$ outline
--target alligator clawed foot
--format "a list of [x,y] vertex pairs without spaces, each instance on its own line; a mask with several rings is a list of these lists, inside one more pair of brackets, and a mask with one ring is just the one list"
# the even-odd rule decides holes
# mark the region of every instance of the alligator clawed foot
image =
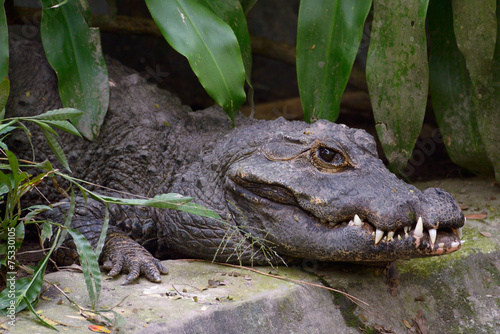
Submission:
[[159,260],[155,258],[143,247],[125,235],[118,233],[113,233],[108,236],[103,253],[104,268],[110,270],[108,276],[114,277],[123,272],[128,274],[122,285],[129,284],[138,278],[141,274],[145,275],[148,280],[157,283],[161,282],[161,275],[168,274],[168,269]]

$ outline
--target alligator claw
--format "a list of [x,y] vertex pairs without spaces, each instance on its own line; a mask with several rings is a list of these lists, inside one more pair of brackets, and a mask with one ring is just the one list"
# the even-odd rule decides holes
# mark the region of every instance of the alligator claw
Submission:
[[107,238],[103,254],[104,267],[110,270],[108,276],[114,277],[123,272],[129,273],[122,285],[126,285],[137,279],[143,273],[149,281],[156,282],[161,282],[161,274],[167,274],[168,270],[160,261],[152,256],[147,250],[137,243],[123,234],[117,233],[111,233]]

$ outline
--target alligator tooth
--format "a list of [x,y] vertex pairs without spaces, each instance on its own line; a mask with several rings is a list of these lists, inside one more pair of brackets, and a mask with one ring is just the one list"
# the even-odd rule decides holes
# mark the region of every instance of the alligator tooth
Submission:
[[422,237],[423,235],[423,222],[421,217],[419,217],[414,233],[415,236],[418,237]]
[[402,240],[401,235],[398,235],[398,241],[401,241]]
[[375,238],[375,245],[377,245],[381,240],[384,235],[384,232],[378,229],[376,229]]
[[444,248],[445,244],[443,243],[439,243],[438,246],[440,248]]
[[409,233],[408,232],[409,226],[405,226],[404,229],[405,234]]
[[452,242],[451,245],[452,248],[455,248],[460,246],[462,244],[459,242]]
[[434,246],[434,244],[436,240],[437,234],[437,230],[435,229],[429,229],[429,232],[428,230],[430,237],[432,246]]
[[455,231],[457,231],[457,234],[460,239],[462,239],[462,228],[459,228]]
[[337,224],[334,222],[329,222],[329,225],[333,227],[334,226]]
[[392,241],[394,236],[394,231],[390,231],[389,233],[388,231],[387,239],[388,237],[388,241]]
[[463,240],[461,240],[460,243],[462,245],[466,242]]
[[362,222],[358,215],[356,214],[355,213],[354,220],[354,225],[358,226],[362,226]]

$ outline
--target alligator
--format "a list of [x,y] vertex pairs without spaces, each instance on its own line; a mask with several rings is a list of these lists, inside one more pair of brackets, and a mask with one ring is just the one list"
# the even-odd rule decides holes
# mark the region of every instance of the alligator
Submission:
[[[264,264],[281,260],[308,259],[330,262],[392,262],[396,260],[447,254],[461,248],[461,230],[465,219],[457,202],[451,194],[439,188],[430,188],[422,192],[393,175],[378,157],[375,140],[366,131],[322,120],[311,123],[280,119],[268,121],[236,117],[235,124],[217,107],[193,112],[170,93],[145,80],[141,75],[113,60],[108,60],[111,92],[109,110],[98,139],[92,142],[67,134],[60,134],[74,176],[107,187],[105,193],[115,195],[123,192],[148,196],[164,193],[175,193],[195,197],[194,201],[218,213],[222,219],[207,218],[176,210],[114,205],[110,206],[110,226],[101,258],[111,277],[127,272],[126,284],[143,274],[151,281],[158,282],[168,270],[158,259],[185,257],[243,263]],[[11,91],[7,109],[11,115],[26,116],[61,107],[55,74],[46,61],[40,46],[34,42],[20,41],[12,44],[10,69]],[[96,201],[79,199],[72,224],[95,246],[104,221],[104,205]],[[51,158],[50,150],[44,149],[42,134],[33,131],[32,138],[37,148],[37,160]],[[20,152],[31,150],[23,135],[13,134],[10,145]],[[55,255],[59,262],[68,263],[77,259],[75,250],[63,248]],[[64,211],[58,206],[50,214],[53,219],[63,221]]]

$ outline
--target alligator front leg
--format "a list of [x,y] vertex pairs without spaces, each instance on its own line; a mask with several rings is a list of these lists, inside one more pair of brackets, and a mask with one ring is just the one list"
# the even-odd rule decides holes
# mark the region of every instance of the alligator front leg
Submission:
[[128,276],[122,284],[125,285],[130,283],[139,277],[140,274],[144,274],[151,282],[161,282],[160,274],[167,274],[168,270],[160,261],[152,256],[146,249],[124,234],[117,232],[110,232],[107,236],[104,248],[101,256],[103,263],[105,269],[109,270],[108,275],[114,277],[118,275],[122,272],[128,273]]
[[[168,274],[168,269],[145,248],[127,235],[125,231],[130,230],[129,232],[140,239],[154,240],[156,236],[156,231],[153,227],[152,220],[154,213],[142,208],[125,208],[111,207],[111,213],[110,224],[103,249],[99,260],[109,272],[108,275],[113,277],[123,272],[129,274],[122,284],[128,284],[143,274],[152,282],[161,282],[161,274]],[[103,227],[104,217],[104,205],[100,202],[90,199],[85,202],[83,198],[77,198],[75,212],[70,225],[84,235],[95,250]],[[72,239],[68,236],[62,246],[54,252],[53,257],[58,264],[67,265],[77,262],[79,257]],[[69,207],[69,203],[65,202],[47,213],[48,218],[56,222],[63,223]],[[140,210],[140,214],[130,212]],[[128,217],[141,217],[134,220]],[[125,229],[123,232],[117,225]]]

